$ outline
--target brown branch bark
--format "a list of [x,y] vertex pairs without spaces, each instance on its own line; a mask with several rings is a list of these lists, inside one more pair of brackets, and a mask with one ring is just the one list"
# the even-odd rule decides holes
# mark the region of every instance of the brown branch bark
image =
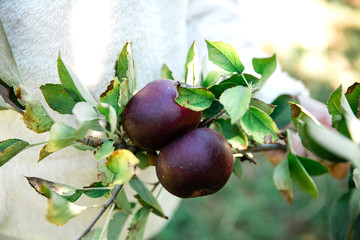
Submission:
[[105,212],[110,205],[114,203],[116,198],[123,186],[124,185],[117,185],[115,188],[113,195],[110,198],[104,205],[103,207],[98,214],[93,220],[90,224],[84,231],[77,239],[78,240],[79,240],[83,239],[86,235],[86,234],[90,232],[90,231],[94,226],[96,223]]

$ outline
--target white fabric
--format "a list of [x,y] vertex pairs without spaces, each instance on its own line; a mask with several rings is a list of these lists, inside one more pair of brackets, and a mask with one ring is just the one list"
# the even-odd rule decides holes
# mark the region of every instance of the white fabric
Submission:
[[[239,31],[242,23],[238,17],[238,9],[236,1],[190,0],[124,0],[120,1],[112,0],[97,1],[93,0],[54,1],[38,0],[0,0],[0,17],[7,35],[25,85],[45,103],[38,88],[46,82],[59,83],[55,61],[59,53],[71,65],[82,82],[96,98],[105,90],[107,85],[114,75],[114,63],[124,44],[128,41],[133,42],[133,54],[135,62],[138,90],[147,83],[160,77],[160,70],[163,63],[167,64],[177,78],[183,78],[186,54],[193,40],[197,43],[200,56],[205,54],[204,39],[225,41],[238,48],[242,62],[251,61],[251,52],[243,57],[242,49],[253,48],[246,34]],[[72,239],[80,234],[99,210],[88,210],[62,227],[54,226],[45,221],[46,199],[35,192],[28,184],[23,176],[34,176],[81,187],[96,181],[96,162],[90,153],[85,153],[69,148],[60,151],[37,163],[37,158],[41,145],[23,152],[0,168],[0,234],[20,239]],[[20,138],[33,143],[45,141],[49,134],[36,134],[25,128],[20,115],[9,110],[0,114],[0,140],[11,138]],[[295,94],[306,91],[302,85],[296,82],[296,88],[290,87],[295,81],[279,73],[277,77],[272,77],[261,97],[271,99],[284,92]],[[159,200],[166,214],[171,216],[177,205],[179,200],[162,190]],[[149,220],[147,236],[159,230],[166,221],[153,215]],[[156,181],[155,171],[151,168],[145,173],[140,173],[140,178]],[[52,112],[53,119],[70,123],[75,121],[68,116],[61,116]],[[86,198],[81,204],[89,204]],[[90,203],[99,202],[91,199]]]

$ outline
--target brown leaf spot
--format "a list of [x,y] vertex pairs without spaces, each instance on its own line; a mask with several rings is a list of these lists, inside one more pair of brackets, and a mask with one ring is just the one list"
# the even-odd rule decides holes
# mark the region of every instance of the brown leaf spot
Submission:
[[292,204],[293,199],[289,191],[287,190],[280,190],[280,192],[285,201],[290,205]]
[[296,118],[300,115],[301,111],[301,109],[297,106],[294,104],[292,104],[291,107],[291,116],[292,118]]
[[100,95],[100,99],[101,98],[105,97],[107,93],[111,91],[114,87],[114,80],[112,80],[108,86],[105,92],[104,92]]

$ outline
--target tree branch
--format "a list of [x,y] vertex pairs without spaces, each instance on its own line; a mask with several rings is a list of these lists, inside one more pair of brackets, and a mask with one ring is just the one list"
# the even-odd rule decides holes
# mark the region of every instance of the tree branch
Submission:
[[285,150],[287,149],[287,145],[285,144],[276,143],[272,144],[264,144],[256,146],[250,147],[240,152],[259,152],[275,150]]
[[114,203],[116,198],[123,186],[124,185],[117,185],[113,194],[110,198],[104,205],[103,207],[98,214],[93,220],[90,224],[85,230],[77,239],[78,240],[80,240],[85,237],[85,235],[89,232],[104,213],[110,205]]

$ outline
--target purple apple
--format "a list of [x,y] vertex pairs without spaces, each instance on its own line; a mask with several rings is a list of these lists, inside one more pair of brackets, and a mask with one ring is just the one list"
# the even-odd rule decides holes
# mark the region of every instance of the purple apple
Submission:
[[227,182],[232,172],[234,163],[233,154],[230,145],[222,135],[213,129],[205,128],[198,128],[188,132],[167,145],[161,149],[156,165],[156,171],[158,179],[165,189],[174,195],[183,198],[197,197],[212,194],[221,189]]
[[174,99],[177,95],[176,82],[172,80],[164,79],[160,79],[151,82],[133,96],[126,105],[123,112],[123,125],[125,131],[134,145],[144,150],[151,151],[158,150],[166,144],[188,131],[194,129],[199,125],[201,118],[201,112],[197,112],[181,106],[176,103]]

